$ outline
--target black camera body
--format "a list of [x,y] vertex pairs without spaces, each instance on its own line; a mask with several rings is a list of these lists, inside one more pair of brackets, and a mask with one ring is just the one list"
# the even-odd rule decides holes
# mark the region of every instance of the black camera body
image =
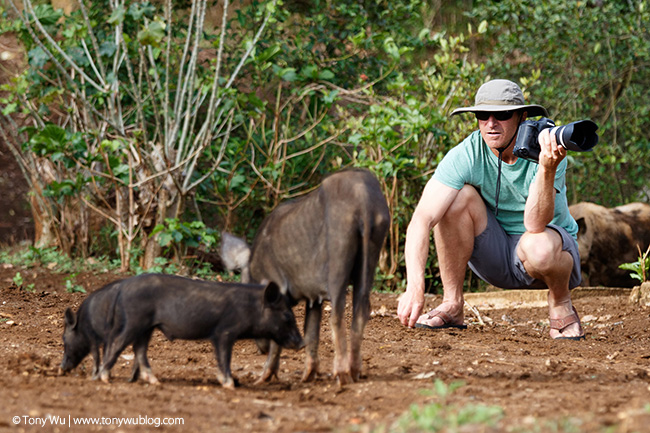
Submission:
[[518,130],[517,139],[513,151],[514,155],[534,162],[539,162],[540,146],[538,142],[538,136],[541,131],[545,129],[552,128],[551,134],[555,134],[557,142],[568,150],[583,152],[590,151],[598,142],[598,136],[596,132],[598,127],[593,121],[585,120],[574,122],[559,127],[550,119],[544,117],[539,120],[527,120],[521,123]]

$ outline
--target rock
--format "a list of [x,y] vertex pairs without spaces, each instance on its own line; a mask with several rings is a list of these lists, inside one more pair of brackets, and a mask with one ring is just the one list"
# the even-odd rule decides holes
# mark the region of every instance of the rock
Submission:
[[645,282],[640,285],[642,286],[637,286],[633,288],[629,298],[631,303],[640,305],[643,307],[650,307],[650,282]]

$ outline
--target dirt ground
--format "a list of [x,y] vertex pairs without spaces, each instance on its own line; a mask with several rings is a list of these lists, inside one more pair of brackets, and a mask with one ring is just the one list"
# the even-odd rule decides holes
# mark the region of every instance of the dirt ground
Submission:
[[[234,392],[221,388],[215,378],[216,364],[209,342],[167,341],[158,330],[148,351],[153,369],[163,384],[128,383],[132,359],[130,350],[124,353],[113,370],[113,383],[107,384],[89,380],[90,357],[69,375],[60,376],[57,369],[62,357],[63,313],[66,307],[78,308],[86,294],[65,292],[65,276],[44,270],[20,270],[26,287],[34,283],[33,293],[13,286],[12,279],[18,270],[7,265],[0,267],[0,431],[116,431],[120,432],[161,431],[280,432],[357,431],[368,432],[399,431],[399,419],[414,405],[444,404],[447,412],[478,404],[503,408],[503,415],[493,427],[469,428],[457,431],[513,431],[650,432],[650,310],[629,304],[627,293],[611,296],[577,296],[574,302],[582,317],[587,336],[585,341],[552,341],[548,336],[548,320],[545,308],[539,304],[512,303],[507,309],[492,309],[488,302],[472,299],[486,325],[480,325],[476,315],[466,309],[467,330],[428,331],[401,327],[395,316],[397,295],[373,293],[371,299],[373,313],[365,332],[362,381],[340,389],[330,375],[333,350],[325,313],[320,351],[322,373],[314,383],[300,383],[303,352],[283,351],[279,380],[257,386],[254,382],[265,360],[251,340],[236,343],[231,367],[239,385]],[[90,292],[119,276],[108,273],[76,276],[76,281]],[[432,392],[436,378],[447,384],[462,380],[465,384],[443,400],[440,393]],[[69,427],[77,417],[92,417],[104,425]],[[52,425],[52,419],[42,427],[37,419],[60,416],[66,425]],[[125,417],[141,425],[117,425]],[[295,309],[301,327],[303,307]],[[428,308],[440,300],[429,297]]]

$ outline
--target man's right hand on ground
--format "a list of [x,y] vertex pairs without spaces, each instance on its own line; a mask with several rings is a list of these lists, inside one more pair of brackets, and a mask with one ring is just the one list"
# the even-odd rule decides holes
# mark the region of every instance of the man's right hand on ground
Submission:
[[424,293],[416,290],[407,290],[407,291],[400,296],[397,310],[398,318],[402,324],[411,328],[415,327],[415,325],[422,312],[424,305]]

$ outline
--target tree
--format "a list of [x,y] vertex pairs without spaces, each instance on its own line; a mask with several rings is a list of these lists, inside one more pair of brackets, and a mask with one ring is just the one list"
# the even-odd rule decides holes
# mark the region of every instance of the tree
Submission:
[[[81,213],[69,211],[74,207],[102,215],[114,225],[117,234],[122,270],[130,268],[132,250],[136,246],[144,249],[144,268],[149,267],[160,252],[160,244],[146,233],[156,225],[182,214],[195,189],[220,166],[231,132],[244,122],[235,116],[240,93],[233,85],[275,12],[277,0],[270,1],[257,9],[257,28],[252,32],[233,32],[229,27],[230,1],[224,1],[222,20],[214,34],[204,27],[208,0],[192,0],[188,11],[175,11],[171,0],[158,5],[147,2],[92,2],[89,7],[80,0],[79,9],[65,16],[48,5],[35,5],[29,0],[25,0],[22,12],[9,3],[18,19],[14,27],[28,50],[30,67],[9,88],[13,97],[2,115],[11,148],[32,185],[45,221],[54,222],[59,245],[68,253],[72,248],[74,235],[64,228],[84,222],[74,218]],[[18,109],[30,120],[31,128],[19,130],[9,115]]]

